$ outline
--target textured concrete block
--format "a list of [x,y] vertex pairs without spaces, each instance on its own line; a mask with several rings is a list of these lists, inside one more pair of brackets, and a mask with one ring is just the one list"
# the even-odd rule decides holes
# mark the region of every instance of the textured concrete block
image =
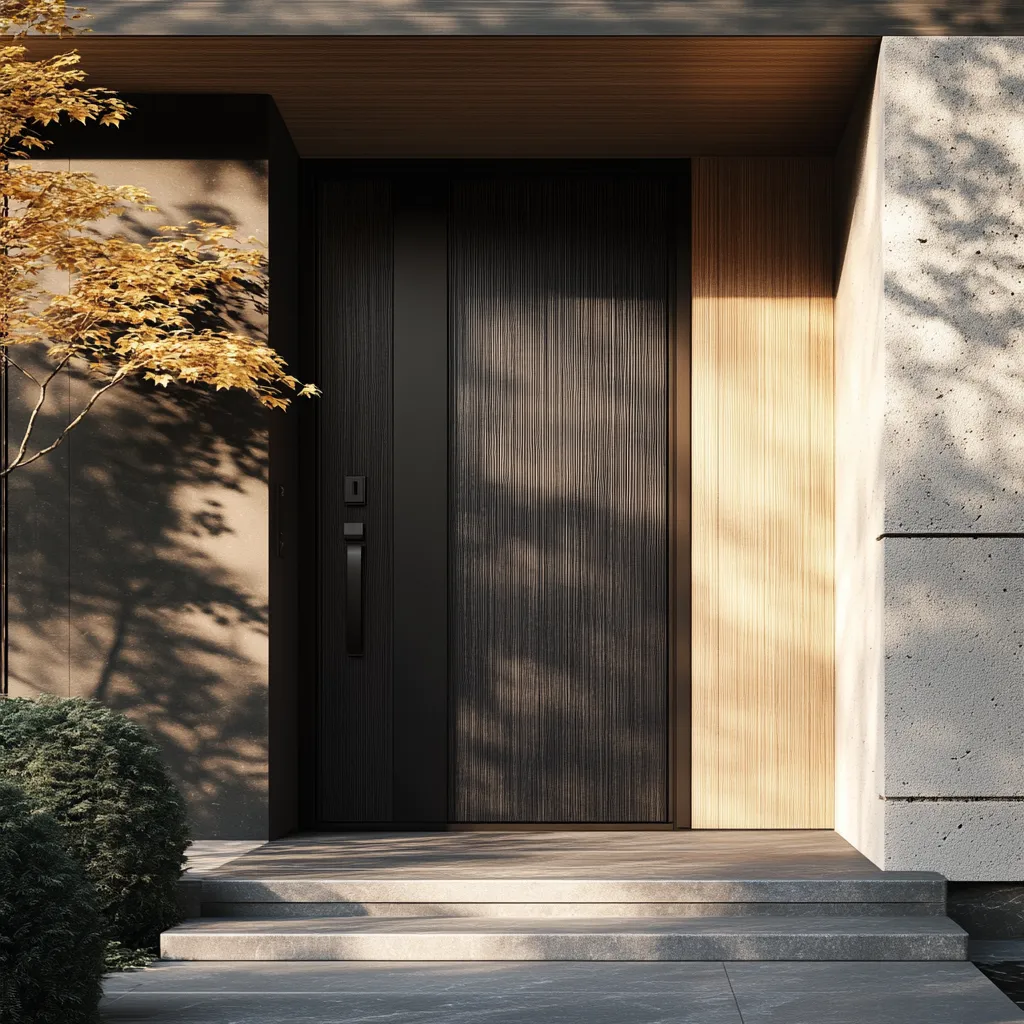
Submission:
[[886,530],[1024,531],[1024,429],[1024,390],[1019,386],[1024,354],[1024,133],[1020,129],[1024,38],[907,38],[884,40],[885,168]]
[[890,800],[885,803],[885,868],[896,870],[925,867],[942,873],[951,881],[1024,881],[1024,801],[927,801],[904,801]]
[[882,216],[883,188],[882,153],[882,106],[878,76],[867,82],[852,114],[835,160],[837,278],[834,315],[835,353],[835,828],[876,864],[882,860],[883,813],[877,797],[882,785],[884,658],[882,611],[884,600],[883,547],[876,541],[884,525],[883,451],[885,387]]
[[891,796],[1016,796],[1024,794],[1024,539],[897,539],[886,541],[886,593],[885,792]]

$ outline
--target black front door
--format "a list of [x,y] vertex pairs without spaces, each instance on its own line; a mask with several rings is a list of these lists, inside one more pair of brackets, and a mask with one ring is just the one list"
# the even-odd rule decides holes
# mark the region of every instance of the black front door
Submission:
[[674,326],[676,176],[648,169],[418,168],[381,172],[348,168],[322,174],[316,184],[319,373],[318,479],[319,663],[317,719],[317,825],[351,827],[508,823],[656,825],[670,823],[669,550],[669,340]]

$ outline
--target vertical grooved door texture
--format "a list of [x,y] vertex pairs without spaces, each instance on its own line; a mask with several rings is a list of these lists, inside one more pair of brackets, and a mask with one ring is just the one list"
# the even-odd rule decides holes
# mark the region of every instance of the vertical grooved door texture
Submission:
[[[318,378],[324,396],[318,400],[319,575],[318,814],[322,822],[386,822],[392,817],[392,318],[393,265],[391,186],[386,181],[326,180],[318,184]],[[346,520],[364,522],[366,529],[364,615],[365,657],[348,657],[345,648],[345,548],[341,527]],[[366,505],[344,506],[343,476],[366,475]]]
[[832,828],[834,783],[833,352],[829,161],[802,159],[700,159],[693,162],[692,449],[692,723],[692,824],[701,828]]
[[452,426],[451,497],[450,813],[458,822],[663,822],[667,820],[667,374],[669,210],[667,184],[660,179],[569,175],[536,179],[517,177],[453,182],[449,241]]

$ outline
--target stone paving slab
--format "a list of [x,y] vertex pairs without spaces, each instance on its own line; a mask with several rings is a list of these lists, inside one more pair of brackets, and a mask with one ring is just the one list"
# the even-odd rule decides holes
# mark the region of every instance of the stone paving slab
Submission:
[[695,880],[873,879],[941,881],[941,876],[928,872],[883,872],[832,830],[591,831],[587,832],[349,833],[297,835],[269,842],[210,872],[211,879],[290,880],[438,880],[525,879],[641,881],[690,879]]
[[[268,863],[265,878],[202,876],[203,902],[349,902],[366,903],[397,902],[495,903],[572,902],[779,902],[945,902],[945,883],[939,875],[916,877],[895,873],[860,878],[804,877],[781,878],[685,878],[689,865],[679,864],[677,877],[623,878],[459,878],[437,879],[395,877],[382,870],[381,877],[299,878],[272,878],[273,865]],[[220,871],[243,873],[245,860],[241,857]],[[293,865],[281,861],[276,870],[288,872]],[[660,864],[651,869],[666,871]]]
[[535,920],[622,917],[686,918],[691,917],[815,917],[838,916],[887,917],[900,916],[946,917],[946,905],[939,902],[781,902],[771,901],[749,902],[507,902],[299,902],[283,901],[259,902],[214,902],[203,898],[200,909],[189,917],[265,920],[274,919],[359,917],[384,918],[487,918],[495,920],[526,917]]
[[1024,1013],[970,963],[920,963],[914,962],[864,963],[776,963],[727,963],[726,970],[745,1024],[923,1024],[1009,1024],[1024,1020]]
[[256,850],[267,844],[262,840],[194,840],[186,851],[186,859],[185,878],[198,878],[210,871],[220,868],[242,856]]
[[852,916],[798,917],[734,917],[529,919],[382,917],[231,919],[204,918],[188,921],[161,934],[161,954],[168,960],[201,961],[626,961],[815,960],[890,961],[913,957],[917,960],[965,960],[967,935],[948,918],[929,916],[885,917]]
[[692,963],[221,963],[168,963],[108,978],[102,1010],[105,1024],[375,1024],[691,1024],[960,1024],[1019,1024],[1024,1014],[970,963]]
[[109,981],[103,1020],[120,1024],[165,1024],[275,1024],[286,1021],[307,1024],[363,1024],[387,1020],[388,1024],[528,1024],[668,1024],[742,1024],[721,963],[674,964],[660,970],[636,963],[596,964],[421,964],[164,964],[135,976],[141,983],[134,988],[131,975]]

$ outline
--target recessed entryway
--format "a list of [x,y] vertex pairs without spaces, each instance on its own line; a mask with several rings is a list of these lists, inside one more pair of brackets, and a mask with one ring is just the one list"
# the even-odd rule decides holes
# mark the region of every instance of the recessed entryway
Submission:
[[327,165],[314,178],[319,288],[319,379],[327,393],[319,407],[319,683],[316,804],[306,823],[320,827],[562,825],[727,828],[827,828],[833,824],[834,647],[831,164],[825,159],[703,159],[680,164]]

